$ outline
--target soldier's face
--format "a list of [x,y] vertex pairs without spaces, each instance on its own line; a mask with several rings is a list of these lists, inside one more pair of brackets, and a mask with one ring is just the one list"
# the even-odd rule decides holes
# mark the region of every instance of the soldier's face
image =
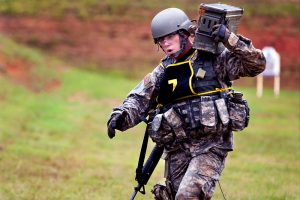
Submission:
[[171,56],[176,53],[176,52],[180,50],[180,38],[178,34],[176,33],[172,33],[170,34],[165,36],[158,39],[158,42],[161,47],[166,54],[167,56]]

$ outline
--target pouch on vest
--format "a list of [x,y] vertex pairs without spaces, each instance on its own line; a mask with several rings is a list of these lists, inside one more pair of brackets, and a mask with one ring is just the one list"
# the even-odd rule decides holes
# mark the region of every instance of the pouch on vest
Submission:
[[219,116],[223,125],[228,125],[229,121],[229,115],[226,103],[224,98],[219,99],[215,100],[215,104],[217,108]]
[[249,122],[250,116],[250,110],[248,106],[248,104],[246,100],[242,99],[242,93],[235,93],[234,92],[233,97],[230,97],[228,103],[228,107],[230,122],[230,126],[231,130],[236,131],[240,131],[247,127]]
[[172,143],[174,140],[175,139],[172,129],[166,120],[163,116],[163,114],[159,114],[155,116],[153,120],[150,124],[150,128],[148,129],[149,135],[153,141],[153,142],[157,143],[157,145],[161,146],[168,143]]
[[173,130],[175,134],[176,138],[178,141],[182,141],[186,139],[187,137],[187,136],[183,128],[183,123],[181,119],[174,109],[172,108],[163,114],[163,115],[166,120]]
[[217,119],[216,110],[214,105],[214,101],[208,96],[201,96],[201,100],[200,105],[201,103],[200,109],[201,107],[200,121],[201,123],[204,127],[204,133],[216,133],[217,131]]
[[178,113],[183,122],[184,128],[190,131],[193,130],[197,130],[198,133],[204,134],[208,134],[217,133],[217,129],[219,120],[218,121],[217,115],[218,117],[217,111],[215,107],[214,98],[210,96],[202,96],[198,98],[197,98],[187,101],[180,102],[175,104],[173,104],[173,107]]

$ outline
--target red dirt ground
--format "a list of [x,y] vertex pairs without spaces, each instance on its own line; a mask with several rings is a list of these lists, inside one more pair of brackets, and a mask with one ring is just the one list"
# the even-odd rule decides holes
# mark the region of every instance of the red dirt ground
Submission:
[[[62,20],[46,18],[0,16],[0,32],[8,36],[21,43],[40,48],[51,54],[61,57],[73,64],[82,66],[86,63],[96,63],[96,65],[107,69],[112,68],[135,69],[155,66],[163,54],[161,52],[157,53],[157,48],[152,42],[149,25],[143,21],[150,21],[150,18],[146,20],[134,21],[125,20],[119,21],[110,21],[102,19],[84,20],[80,20],[71,16],[66,17]],[[252,17],[251,19],[244,17],[240,24],[239,33],[247,37],[252,39],[254,46],[261,49],[265,46],[274,46],[281,56],[282,65],[281,72],[281,85],[283,89],[299,90],[300,41],[299,34],[299,26],[296,18],[289,17],[273,18]],[[0,50],[0,64],[7,67],[7,73],[13,74],[12,70],[10,66],[1,54],[1,47]],[[16,60],[13,65],[18,66],[18,62],[24,62]],[[16,71],[19,67],[13,67]],[[31,64],[25,62],[27,66]],[[15,77],[20,76],[15,73]]]
[[13,82],[17,84],[20,84],[29,89],[32,91],[37,92],[45,91],[50,92],[60,87],[61,83],[61,81],[56,79],[45,79],[44,77],[40,77],[33,73],[32,70],[32,64],[25,60],[18,58],[14,58],[8,57],[3,54],[1,54],[1,44],[0,46],[0,74],[4,75]]

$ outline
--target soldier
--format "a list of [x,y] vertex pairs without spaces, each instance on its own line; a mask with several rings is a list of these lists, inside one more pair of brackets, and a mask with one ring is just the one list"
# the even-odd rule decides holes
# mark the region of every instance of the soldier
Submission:
[[262,51],[255,48],[250,40],[242,36],[229,31],[224,25],[215,25],[212,35],[216,42],[222,42],[226,48],[221,52],[214,54],[194,49],[191,41],[191,30],[192,24],[188,17],[182,10],[175,8],[168,8],[158,13],[151,22],[151,29],[154,42],[163,50],[166,55],[159,65],[140,82],[128,95],[123,104],[113,109],[108,122],[108,136],[112,139],[115,135],[115,129],[125,131],[141,122],[141,116],[149,116],[151,120],[148,129],[151,138],[156,144],[164,147],[165,171],[166,185],[155,185],[152,191],[156,199],[175,199],[179,200],[188,199],[211,199],[217,182],[224,167],[227,152],[233,150],[233,131],[239,131],[246,127],[249,119],[249,111],[246,101],[242,99],[242,94],[233,92],[230,82],[241,77],[254,77],[263,71],[265,67],[265,59]]

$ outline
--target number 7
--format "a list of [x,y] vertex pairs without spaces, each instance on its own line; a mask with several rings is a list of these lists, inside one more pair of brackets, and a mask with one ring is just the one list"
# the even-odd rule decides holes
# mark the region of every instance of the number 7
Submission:
[[172,84],[173,86],[172,92],[174,92],[175,89],[177,85],[177,79],[170,79],[172,80],[168,80],[168,84]]

